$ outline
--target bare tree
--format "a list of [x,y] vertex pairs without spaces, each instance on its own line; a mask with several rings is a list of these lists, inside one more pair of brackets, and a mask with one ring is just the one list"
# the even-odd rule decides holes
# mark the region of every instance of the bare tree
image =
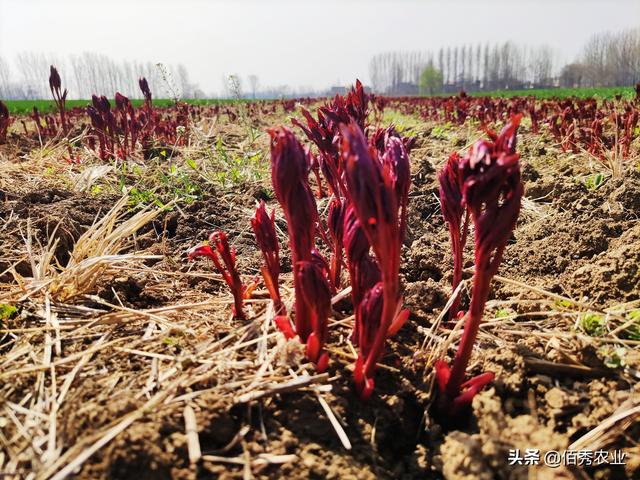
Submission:
[[16,56],[15,61],[20,76],[20,80],[24,87],[24,94],[27,99],[45,98],[46,92],[44,87],[46,83],[46,77],[49,66],[43,54],[35,54],[31,52],[22,52]]
[[490,79],[489,81],[490,58],[489,44],[487,43],[484,48],[483,67],[483,88],[487,90]]
[[621,31],[617,33],[602,33],[593,35],[584,46],[581,56],[571,65],[572,69],[565,72],[564,81],[568,79],[575,79],[576,64],[581,65],[581,84],[591,86],[603,85],[608,86],[625,86],[634,84],[640,77],[640,28]]
[[248,79],[250,87],[252,94],[252,98],[255,99],[259,84],[259,79],[258,75],[252,74],[248,76]]
[[188,72],[185,66],[182,63],[177,66],[175,75],[180,89],[182,93],[182,98],[192,98],[193,94],[193,86],[191,85]]
[[500,81],[500,88],[509,88],[512,81],[512,59],[511,57],[512,53],[510,44],[506,42],[499,48],[500,62],[499,76],[498,77]]
[[530,73],[529,73],[532,84],[538,87],[546,87],[550,86],[552,82],[553,60],[553,52],[551,48],[547,46],[542,46],[532,51],[531,53],[529,65]]
[[466,83],[473,83],[474,76],[473,74],[474,62],[473,47],[470,43],[467,47],[467,54],[466,52],[467,64],[465,71],[467,76]]
[[583,64],[577,63],[573,63],[564,66],[561,72],[559,80],[560,86],[570,88],[578,87],[582,85],[584,76],[586,71]]
[[381,61],[380,55],[376,55],[371,58],[369,65],[369,76],[373,90],[377,92],[381,91]]
[[[444,52],[444,50],[441,46],[438,51],[438,69],[444,76],[445,71]],[[445,78],[445,84],[446,82],[446,76]]]
[[10,83],[10,71],[9,64],[4,58],[0,57],[0,97],[5,98],[9,97]]
[[479,84],[481,80],[481,66],[482,52],[482,48],[481,44],[477,44],[476,46],[475,61],[476,70],[475,71],[475,80],[476,84]]
[[464,89],[466,82],[465,77],[466,73],[467,61],[467,48],[464,44],[460,50],[460,86]]
[[452,77],[453,83],[457,88],[458,82],[458,64],[459,50],[457,45],[453,50],[452,71]]

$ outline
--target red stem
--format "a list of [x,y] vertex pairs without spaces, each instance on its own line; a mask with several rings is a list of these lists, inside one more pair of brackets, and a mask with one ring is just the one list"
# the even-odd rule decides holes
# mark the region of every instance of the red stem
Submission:
[[479,328],[482,318],[484,308],[489,291],[490,277],[489,272],[484,272],[476,271],[474,275],[474,280],[469,318],[465,325],[463,335],[455,358],[453,364],[450,377],[446,389],[446,394],[449,399],[455,399],[460,393],[460,389],[465,380],[465,375],[471,356]]
[[[462,264],[463,258],[459,233],[459,229],[450,223],[449,228],[451,237],[453,254],[454,256],[454,267],[452,284],[452,288],[454,292],[462,280]],[[460,292],[455,297],[449,311],[449,319],[452,320],[456,318],[458,311],[460,300]]]
[[293,253],[292,258],[295,263],[293,268],[294,278],[294,289],[296,301],[295,302],[295,318],[296,332],[304,344],[307,340],[312,330],[312,327],[309,322],[312,312],[305,300],[299,280],[297,280],[300,266],[296,260],[296,255]]
[[228,270],[231,266],[230,275],[232,283],[230,285],[234,299],[235,316],[240,319],[245,319],[243,308],[244,287],[241,279],[239,275],[235,269],[235,265],[227,265]]
[[[449,225],[450,234],[452,242],[452,248],[454,256],[454,268],[452,286],[454,292],[462,280],[463,258],[463,252],[467,237],[468,229],[469,212],[466,210],[464,223],[462,229],[462,233],[457,226],[450,224]],[[461,295],[458,292],[451,306],[449,313],[449,319],[452,320],[457,318]]]
[[[393,321],[396,314],[398,302],[399,251],[400,245],[398,234],[397,225],[391,227],[391,234],[386,237],[382,237],[380,244],[374,250],[380,264],[382,272],[383,290],[383,308],[379,327],[367,357],[365,361],[363,370],[365,378],[372,378],[375,371],[376,365],[382,353],[388,335],[388,331]],[[380,213],[379,218],[384,218]]]
[[316,180],[318,188],[317,193],[317,198],[321,199],[325,197],[325,195],[323,189],[321,178],[317,167],[312,169]]
[[365,378],[372,378],[375,371],[376,365],[382,353],[388,333],[389,328],[394,319],[397,308],[397,282],[389,275],[383,273],[383,307],[380,324],[363,368]]
[[[306,343],[308,337],[312,331],[312,327],[310,321],[313,310],[306,303],[300,282],[298,281],[299,265],[299,261],[311,261],[311,249],[303,248],[295,233],[291,231],[294,225],[287,209],[285,209],[285,215],[287,222],[291,239],[290,247],[293,266],[294,289],[295,299],[295,322],[296,332],[303,342]],[[313,230],[312,230],[310,242],[304,242],[310,245],[313,243]],[[301,232],[302,236],[309,233]]]
[[271,297],[274,304],[274,309],[277,315],[284,314],[284,306],[282,303],[278,286],[276,279],[277,278],[270,270],[268,266],[263,266],[261,270],[262,272],[264,282],[267,289]]
[[343,246],[340,238],[339,241],[335,243],[334,247],[334,251],[331,258],[331,263],[330,267],[331,271],[331,279],[332,287],[336,290],[340,289],[341,279],[342,253]]
[[484,308],[488,297],[491,279],[497,271],[504,253],[505,245],[501,245],[494,249],[483,249],[480,244],[476,242],[476,253],[475,258],[476,264],[469,317],[465,325],[463,335],[453,365],[446,389],[447,396],[452,400],[460,394],[460,389],[465,380],[465,373],[469,363],[483,314]]

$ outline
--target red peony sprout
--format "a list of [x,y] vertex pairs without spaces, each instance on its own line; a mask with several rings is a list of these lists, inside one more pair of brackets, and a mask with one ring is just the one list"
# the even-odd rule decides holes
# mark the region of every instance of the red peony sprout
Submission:
[[284,306],[282,303],[278,283],[280,270],[279,255],[279,244],[275,228],[275,210],[272,211],[271,216],[267,213],[264,201],[262,201],[257,208],[255,214],[251,219],[251,223],[257,243],[262,253],[265,263],[261,269],[265,285],[274,303],[275,310],[278,315],[284,313]]
[[[314,240],[318,217],[315,200],[308,183],[309,165],[308,155],[291,131],[285,127],[269,131],[272,139],[271,150],[272,181],[276,196],[285,214],[290,241],[294,279],[295,303],[295,332],[306,345],[308,358],[320,368],[326,368],[327,358],[321,350],[326,338],[326,325],[328,321],[328,311],[326,307],[326,292],[329,291],[329,310],[330,308],[330,289],[327,279],[318,263],[318,255],[314,253],[315,248]],[[276,322],[287,337],[292,336],[293,330],[281,316]]]
[[[439,190],[441,209],[444,218],[448,225],[454,261],[454,268],[452,286],[454,292],[462,280],[463,258],[463,253],[467,235],[468,213],[462,201],[462,187],[461,172],[459,168],[460,158],[457,153],[453,153],[449,158],[445,166],[438,176],[440,186]],[[459,293],[455,298],[449,311],[449,319],[457,318],[460,298]]]
[[497,271],[508,240],[516,224],[520,209],[523,190],[520,171],[519,156],[516,152],[516,133],[522,115],[518,114],[505,126],[499,135],[488,132],[492,142],[483,140],[473,145],[468,153],[457,162],[462,188],[462,203],[469,211],[475,228],[475,270],[469,316],[452,368],[442,361],[436,362],[436,373],[440,397],[438,403],[440,410],[453,417],[469,405],[476,393],[493,379],[493,373],[485,373],[466,381],[465,376],[479,328],[484,308],[489,292],[490,281]]
[[245,295],[250,296],[250,289],[245,288],[236,267],[235,261],[236,255],[235,249],[231,248],[228,242],[227,236],[224,232],[218,231],[211,234],[208,243],[204,243],[189,250],[188,255],[190,260],[200,256],[204,256],[212,260],[216,269],[221,275],[231,290],[234,298],[234,306],[233,311],[235,318],[244,319],[243,302]]
[[65,109],[66,100],[68,92],[66,88],[62,90],[61,78],[56,68],[52,64],[50,67],[49,86],[60,115],[61,123],[64,132],[68,131],[67,119]]
[[[402,142],[388,146],[389,159],[381,161],[375,148],[369,146],[362,130],[356,123],[342,126],[342,154],[349,197],[355,214],[376,257],[380,269],[382,282],[373,288],[380,288],[382,293],[369,292],[363,297],[362,304],[355,307],[361,309],[358,339],[360,350],[354,373],[356,387],[361,397],[365,399],[371,395],[374,385],[373,375],[383,352],[386,339],[398,329],[408,316],[406,311],[400,311],[401,307],[399,276],[401,241],[401,226],[399,214],[403,201],[399,196],[398,175],[393,166],[400,160],[391,157],[403,152]],[[379,319],[372,318],[380,312]],[[382,307],[376,304],[381,301]]]

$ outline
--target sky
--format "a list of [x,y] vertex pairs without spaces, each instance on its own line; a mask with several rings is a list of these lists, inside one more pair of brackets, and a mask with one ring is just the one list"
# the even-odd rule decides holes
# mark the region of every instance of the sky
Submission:
[[546,44],[561,52],[561,61],[572,60],[591,34],[640,26],[640,0],[371,0],[178,0],[0,0],[0,57],[10,58],[22,51],[50,53],[62,56],[88,51],[106,54],[113,58],[186,65],[192,79],[206,92],[220,92],[224,76],[234,73],[244,77],[258,75],[261,86],[293,86],[319,89],[352,83],[357,77],[368,83],[368,64],[373,55],[387,51],[435,50],[443,46],[509,41],[534,46]]

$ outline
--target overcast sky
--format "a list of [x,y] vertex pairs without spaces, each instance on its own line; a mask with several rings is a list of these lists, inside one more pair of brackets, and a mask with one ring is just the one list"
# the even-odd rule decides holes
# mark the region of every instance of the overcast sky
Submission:
[[258,75],[262,86],[273,85],[308,86],[316,88],[352,83],[357,76],[368,82],[368,62],[374,54],[391,50],[435,50],[441,46],[509,40],[533,46],[547,44],[562,52],[563,60],[572,58],[592,33],[640,26],[640,0],[450,0],[446,1],[426,0],[208,0],[110,0],[0,0],[0,56],[11,58],[20,51],[50,52],[60,55],[90,51],[107,54],[115,58],[185,65],[194,81],[206,92],[220,91],[224,74]]

